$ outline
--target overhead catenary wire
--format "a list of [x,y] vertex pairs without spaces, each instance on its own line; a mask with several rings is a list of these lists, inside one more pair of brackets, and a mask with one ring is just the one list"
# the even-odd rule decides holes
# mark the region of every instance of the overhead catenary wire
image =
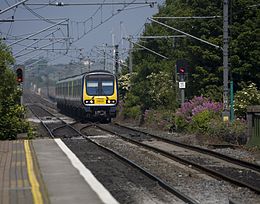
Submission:
[[169,58],[159,53],[144,46],[138,43],[134,42],[129,38],[125,39],[129,41],[129,42],[134,44],[145,49],[146,50],[158,56],[159,56],[164,59],[168,59]]
[[[38,39],[39,40],[36,40],[32,43],[28,45],[24,48],[17,52],[13,54],[15,56],[20,53],[27,49],[28,48],[42,40],[42,39]],[[55,33],[58,29],[56,29],[56,31],[50,33],[43,37],[43,39],[45,38],[46,38],[51,35]]]
[[[16,18],[12,19],[2,19],[5,20],[12,20],[14,22],[23,22],[30,21],[28,22],[35,21],[42,21],[42,19],[40,18],[27,18],[21,19],[23,18],[19,19],[14,19]],[[67,18],[44,18],[47,20],[51,20],[49,21],[56,20],[64,20]]]
[[206,44],[210,45],[218,49],[223,49],[222,47],[214,44],[202,39],[192,35],[180,30],[170,26],[166,24],[159,21],[155,20],[152,18],[147,18],[151,21],[157,23],[170,29],[183,34],[187,36],[202,42]]
[[53,24],[57,23],[44,17],[32,10],[31,8],[24,4],[25,5],[23,5],[25,9],[26,9],[30,12],[35,16],[39,18],[40,19],[41,19],[46,22],[49,23]]
[[[120,1],[122,2],[117,1],[119,2],[114,2],[92,3],[66,3],[62,2],[50,3],[28,3],[25,5],[36,6],[60,6],[58,7],[67,6],[97,6],[99,5],[104,6],[121,5],[126,5],[129,3]],[[139,5],[148,4],[146,5],[153,6],[157,3],[156,1],[152,1],[148,2],[147,0],[142,2],[136,2],[131,4]]]
[[50,29],[51,28],[52,28],[58,25],[61,25],[65,22],[69,20],[67,19],[62,21],[61,21],[53,25],[48,27],[41,30],[26,37],[12,43],[8,45],[9,47],[17,43],[21,42],[34,36],[38,35],[38,34]]
[[[106,55],[109,56],[112,61],[116,62],[116,60],[115,60],[113,55],[107,52],[106,51]],[[99,54],[103,55],[104,54],[100,51],[101,50],[97,48],[99,47],[95,47],[99,50],[94,50],[93,48],[93,51]],[[128,68],[128,66],[124,64],[119,61],[118,62],[119,64],[127,68]]]
[[[73,43],[74,43],[78,41],[84,37],[89,33],[97,28],[111,19],[116,15],[123,11],[124,9],[136,1],[137,0],[132,0],[134,1],[125,4],[122,9],[118,10],[117,11],[115,14],[113,14],[105,19],[106,20],[102,20],[102,22],[96,25],[91,28],[85,33],[82,33],[84,34],[78,37],[80,38],[76,38],[78,39],[72,42]],[[90,19],[89,17],[88,19]]]
[[[28,52],[20,55],[17,55],[14,57],[18,58],[23,57],[21,56],[27,55],[31,53],[41,49],[42,48],[52,45],[54,42],[50,42],[50,43],[44,45],[38,48],[35,48],[35,49]],[[58,43],[62,41],[64,40],[58,40],[54,43]]]
[[[13,22],[11,22],[7,33],[7,36],[10,34],[13,26]],[[16,12],[16,8],[14,8],[14,12],[12,17],[13,19],[13,15],[14,16]]]
[[162,17],[158,16],[154,16],[156,17],[153,17],[153,19],[209,19],[222,18],[222,16],[171,16],[173,17],[169,16],[160,16]]
[[[70,45],[80,40],[89,33],[108,21],[113,17],[123,11],[128,9],[127,8],[131,5],[136,4],[142,5],[140,4],[149,3],[147,2],[149,1],[141,2],[136,2],[136,0],[130,1],[119,2],[119,3],[124,6],[116,10],[116,12],[113,11],[111,15],[105,18],[102,12],[104,4],[102,4],[103,2],[107,5],[111,2],[104,2],[107,0],[104,0],[96,11],[94,13],[91,17],[83,21],[78,21],[77,23],[79,28],[81,25],[79,25],[82,22],[84,23],[83,28],[83,32],[79,32],[82,30],[78,29],[77,28],[77,33],[76,38],[69,37],[70,42],[69,46]],[[46,6],[45,4],[41,7],[35,8],[36,5],[33,6],[33,5],[28,2],[24,3],[22,8],[20,9],[25,9],[37,17],[37,18],[33,20],[31,19],[15,19],[13,20],[18,22],[23,21],[31,21],[29,20],[36,21],[43,21],[51,23],[55,25],[56,25],[55,19],[56,20],[60,20],[61,18],[57,19],[51,18],[47,18],[43,16],[42,16],[36,12],[34,10],[42,8]],[[28,37],[20,39],[15,42],[11,43],[9,46],[15,45],[19,45],[19,41],[22,40],[33,40],[31,35],[34,34],[34,33],[30,34],[29,35],[29,39]],[[97,14],[100,13],[101,21],[98,23],[95,22],[98,18]],[[112,4],[110,5],[114,8],[117,2],[113,0]],[[88,26],[86,21],[91,22],[91,26],[87,29]],[[9,35],[11,37],[10,32],[6,38],[6,40],[10,40]],[[130,9],[135,9],[143,7],[143,6],[137,6],[139,7],[129,8]],[[75,26],[71,26],[69,29],[73,32],[73,27]],[[56,1],[53,1],[49,0],[50,3],[54,3]],[[61,29],[61,32],[64,37],[65,35]],[[19,36],[15,36],[16,39]],[[22,45],[25,46],[29,46],[27,45]],[[40,38],[36,39],[39,40]],[[23,36],[25,35],[20,35]],[[72,25],[72,21],[71,24]]]
[[23,4],[27,1],[29,0],[23,0],[13,5],[8,7],[8,8],[5,9],[0,11],[0,15],[14,8],[19,6],[19,5]]

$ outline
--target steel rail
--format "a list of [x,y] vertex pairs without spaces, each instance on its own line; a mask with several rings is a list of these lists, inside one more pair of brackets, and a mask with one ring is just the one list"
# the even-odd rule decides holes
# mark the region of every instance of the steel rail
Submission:
[[36,113],[31,107],[32,106],[36,106],[33,104],[34,105],[29,104],[31,105],[26,105],[30,110],[37,118],[37,120],[38,118],[40,122],[48,132],[52,139],[56,138],[55,137],[52,133],[51,131],[46,125],[43,121]]
[[141,130],[139,130],[129,127],[122,125],[118,123],[115,123],[117,126],[141,133],[154,138],[161,141],[178,146],[180,147],[189,149],[195,151],[213,156],[223,160],[240,166],[256,171],[260,173],[260,166],[256,164],[241,160],[225,155],[211,150],[196,146],[194,146],[186,144],[172,140],[160,137],[161,136],[154,135]]
[[141,146],[148,149],[161,154],[170,159],[172,159],[186,165],[190,165],[211,175],[217,178],[222,178],[220,179],[226,180],[232,183],[237,185],[246,187],[254,191],[259,194],[260,194],[260,186],[254,186],[243,181],[227,176],[227,175],[220,172],[203,166],[191,161],[184,159],[173,154],[155,147],[139,142],[128,137],[122,135],[110,130],[108,130],[100,126],[96,126],[98,127],[102,130],[118,136],[124,140],[139,146]]
[[[177,189],[169,185],[165,182],[156,176],[147,171],[143,168],[137,164],[123,156],[112,150],[92,140],[70,125],[66,123],[66,122],[59,118],[59,120],[63,121],[66,124],[61,127],[56,128],[51,131],[42,121],[39,117],[38,117],[41,122],[47,130],[53,139],[55,137],[53,133],[53,132],[58,129],[67,126],[65,127],[69,127],[75,131],[80,136],[81,136],[92,143],[105,150],[109,152],[121,160],[127,163],[131,166],[137,169],[145,175],[151,179],[157,182],[160,186],[173,194],[185,202],[191,204],[198,204],[198,202],[182,193]],[[93,124],[89,125],[86,127],[94,126],[92,125]],[[50,112],[48,111],[44,109],[46,112]],[[42,108],[41,106],[38,107]],[[59,117],[54,116],[57,118]]]
[[[198,204],[198,202],[186,195],[182,193],[177,189],[171,186],[162,180],[158,177],[149,172],[143,168],[139,165],[130,160],[123,156],[113,150],[98,143],[86,136],[80,132],[80,134],[84,135],[84,138],[96,145],[111,153],[117,157],[118,158],[126,162],[130,165],[136,168],[151,179],[157,182],[162,187],[176,196],[182,200],[187,203],[194,204]],[[100,127],[95,124],[95,127],[101,128]],[[81,128],[82,131],[84,129],[88,127],[86,127],[85,128]]]

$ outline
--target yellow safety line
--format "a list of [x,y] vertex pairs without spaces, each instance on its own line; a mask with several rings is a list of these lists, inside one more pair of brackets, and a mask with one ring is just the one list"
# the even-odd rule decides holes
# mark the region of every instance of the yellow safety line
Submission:
[[24,145],[26,156],[27,168],[29,180],[31,184],[32,193],[34,202],[36,204],[43,204],[43,201],[42,196],[40,191],[40,187],[36,176],[34,170],[33,166],[33,162],[30,148],[28,139],[24,141]]

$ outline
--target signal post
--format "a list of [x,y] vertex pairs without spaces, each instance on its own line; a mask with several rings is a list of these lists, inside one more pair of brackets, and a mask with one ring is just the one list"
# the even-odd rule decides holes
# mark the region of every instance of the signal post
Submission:
[[178,73],[179,77],[179,83],[178,83],[180,91],[181,99],[181,105],[183,105],[185,101],[185,90],[186,86],[185,77],[188,68],[188,64],[186,60],[182,59],[181,60],[177,60],[176,63],[176,73]]
[[[17,65],[16,68],[16,80],[18,85],[18,89],[19,87],[23,93],[23,84],[24,70],[24,66],[22,65]],[[21,95],[20,99],[20,103],[22,106],[23,102],[23,95]]]

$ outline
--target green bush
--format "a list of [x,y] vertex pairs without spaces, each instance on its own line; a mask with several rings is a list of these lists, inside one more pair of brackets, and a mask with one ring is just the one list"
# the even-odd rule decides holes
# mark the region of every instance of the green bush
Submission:
[[256,84],[252,83],[242,89],[241,91],[237,91],[235,95],[235,100],[234,107],[235,113],[237,117],[241,117],[245,118],[246,114],[246,110],[248,106],[253,105],[260,105],[260,91],[257,89]]
[[36,137],[36,133],[34,128],[32,128],[29,124],[27,134],[28,139],[32,139]]
[[247,128],[246,122],[242,120],[237,120],[232,123],[228,123],[224,122],[223,121],[222,117],[212,119],[209,124],[208,129],[207,135],[208,135],[211,137],[216,137],[222,140],[223,141],[234,144],[245,144],[247,140],[246,132]]
[[16,139],[17,135],[17,134],[27,132],[29,127],[29,123],[24,120],[23,116],[25,112],[24,107],[17,104],[14,105],[9,107],[8,110],[2,111],[3,115],[0,116],[0,138],[1,140],[10,139]]
[[141,110],[139,106],[134,106],[132,107],[125,107],[123,111],[123,114],[124,118],[129,119],[131,119],[138,120],[141,114]]
[[175,126],[177,131],[184,132],[188,130],[189,123],[190,122],[184,119],[186,118],[177,116],[175,118]]
[[204,110],[204,111],[198,113],[192,117],[192,121],[191,121],[189,126],[188,128],[190,132],[194,132],[205,133],[208,131],[210,122],[215,116],[216,114],[212,111],[208,110]]
[[149,127],[157,128],[161,130],[170,130],[170,129],[172,126],[174,120],[172,111],[168,110],[160,109],[162,110],[146,110],[144,114],[144,117],[145,125]]
[[125,118],[130,119],[134,119],[138,120],[141,114],[141,108],[139,104],[138,106],[139,102],[138,97],[130,93],[127,93],[127,94],[124,101],[126,101],[123,104],[123,109],[122,113],[124,117]]

